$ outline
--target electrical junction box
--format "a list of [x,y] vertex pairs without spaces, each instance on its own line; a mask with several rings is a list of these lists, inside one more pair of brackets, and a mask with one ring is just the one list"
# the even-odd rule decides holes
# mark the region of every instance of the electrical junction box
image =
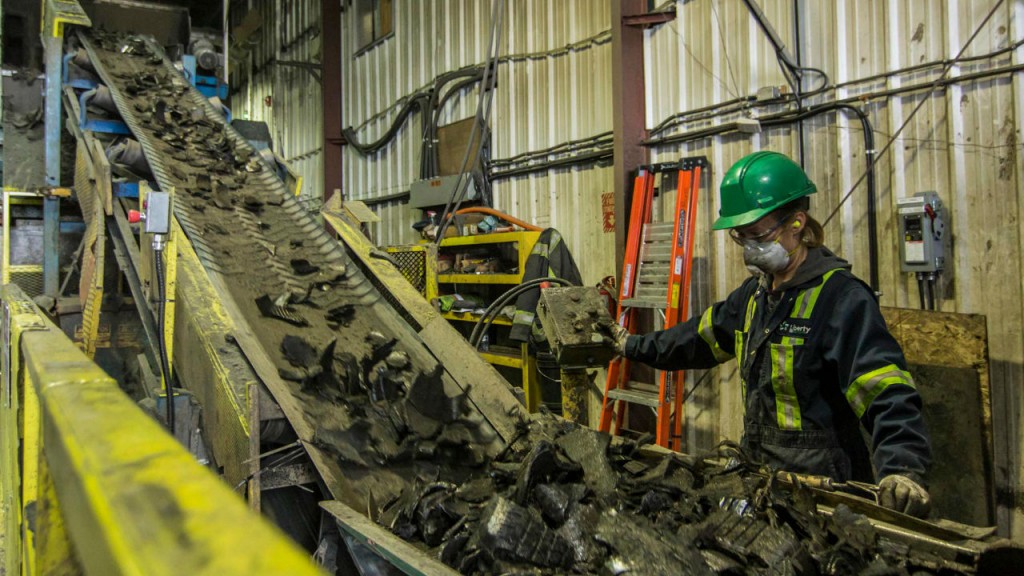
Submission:
[[146,196],[144,209],[145,215],[145,232],[151,234],[168,234],[170,230],[172,209],[171,195],[169,192],[151,191]]
[[902,272],[933,273],[941,271],[944,266],[946,232],[945,234],[944,211],[942,203],[936,192],[920,192],[911,197],[898,200],[901,267]]
[[[422,208],[446,205],[452,196],[452,192],[459,180],[459,174],[415,181],[411,185],[409,207],[414,208]],[[472,201],[478,199],[478,194],[475,181],[471,173],[465,173],[463,185],[465,189],[463,201]]]

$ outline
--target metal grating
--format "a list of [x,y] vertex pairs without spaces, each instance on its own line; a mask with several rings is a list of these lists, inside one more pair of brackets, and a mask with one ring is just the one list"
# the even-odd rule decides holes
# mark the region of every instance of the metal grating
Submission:
[[11,282],[21,288],[30,299],[43,294],[43,274],[41,266],[11,266],[9,273]]
[[400,246],[387,247],[387,250],[396,263],[400,271],[403,275],[421,294],[425,294],[426,288],[426,251],[421,249],[410,249],[410,247]]

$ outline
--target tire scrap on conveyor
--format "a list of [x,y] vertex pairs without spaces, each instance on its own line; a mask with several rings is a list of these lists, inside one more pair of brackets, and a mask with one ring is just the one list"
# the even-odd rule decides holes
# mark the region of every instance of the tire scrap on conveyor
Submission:
[[729,447],[742,464],[723,468],[698,457],[641,455],[635,442],[610,443],[610,437],[545,414],[519,422],[518,435],[505,445],[467,399],[444,383],[443,369],[416,343],[387,332],[392,320],[379,304],[382,299],[343,250],[294,201],[249,146],[173,68],[149,40],[94,31],[82,39],[105,82],[111,86],[119,110],[142,145],[161,188],[176,188],[176,215],[207,269],[226,278],[225,286],[284,380],[314,435],[303,439],[322,473],[339,481],[328,490],[388,529],[465,574],[904,574],[952,573],[943,560],[881,538],[864,518],[841,505],[831,517],[818,516],[806,491],[785,492],[743,462],[741,450]]

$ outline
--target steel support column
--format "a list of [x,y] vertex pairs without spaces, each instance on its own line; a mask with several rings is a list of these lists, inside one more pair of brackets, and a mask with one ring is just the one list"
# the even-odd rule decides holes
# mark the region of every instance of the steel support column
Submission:
[[624,256],[630,184],[630,173],[640,165],[648,162],[650,152],[640,143],[646,138],[645,119],[645,90],[643,49],[644,31],[642,27],[629,25],[628,19],[646,13],[647,0],[612,0],[612,71],[614,150],[614,180],[616,262],[621,262]]
[[[58,187],[60,178],[61,95],[62,37],[45,31],[41,38],[44,50],[46,82],[44,119],[45,123],[45,153],[46,185],[51,188]],[[49,197],[44,200],[43,207],[44,230],[43,235],[43,274],[44,294],[56,298],[59,287],[59,221],[60,211],[59,198]]]
[[341,27],[341,0],[322,0],[321,6],[322,46],[322,91],[324,138],[324,162],[323,199],[325,203],[336,190],[340,192],[343,188],[342,160],[345,141],[342,132]]

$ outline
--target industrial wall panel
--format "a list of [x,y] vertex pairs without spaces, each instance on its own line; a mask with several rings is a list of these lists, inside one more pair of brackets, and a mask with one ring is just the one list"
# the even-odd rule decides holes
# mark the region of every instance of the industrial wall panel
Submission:
[[[538,0],[508,0],[503,17],[497,84],[491,118],[493,158],[504,158],[611,131],[611,97],[606,88],[611,82],[609,4],[584,0],[553,2]],[[394,3],[394,34],[369,48],[354,45],[356,22],[350,9],[343,16],[343,47],[344,123],[355,128],[361,141],[370,142],[388,130],[407,98],[432,84],[437,75],[485,62],[491,21],[490,2],[472,0],[398,1]],[[613,234],[602,231],[601,195],[612,192],[610,167],[587,166],[549,170],[497,181],[494,185],[495,206],[529,222],[560,229],[583,266],[586,279],[593,282],[614,271],[611,259]],[[399,200],[378,203],[373,201],[405,193],[419,174],[422,118],[415,113],[399,132],[393,144],[367,157],[348,147],[343,160],[347,198],[373,202],[383,221],[372,229],[375,241],[381,245],[413,242],[416,238],[410,225],[423,216]],[[441,114],[442,125],[474,116],[479,96],[476,85],[451,101]]]
[[[276,151],[303,180],[300,202],[311,210],[318,210],[322,196],[323,164],[323,122],[320,84],[318,80],[320,55],[320,0],[253,0],[251,10],[259,15],[260,27],[240,45],[234,45],[230,54],[231,66],[231,106],[235,118],[267,122]],[[240,26],[250,11],[233,7],[230,15],[233,27]],[[311,64],[312,68],[297,65],[298,63]]]
[[[920,104],[920,109],[877,165],[880,301],[884,306],[918,306],[917,281],[899,271],[896,201],[921,191],[936,190],[949,210],[949,225],[955,244],[942,281],[941,310],[987,315],[991,349],[998,480],[1001,486],[999,524],[1006,531],[1012,520],[1016,537],[1024,536],[1024,515],[1021,511],[1022,416],[1024,404],[1018,385],[1024,378],[1024,319],[1022,283],[1021,141],[1024,81],[1020,71],[953,83],[926,95],[924,90],[884,95],[879,93],[935,82],[942,70],[942,61],[954,58],[994,5],[993,1],[943,0],[896,0],[819,2],[811,0],[759,0],[767,17],[802,65],[820,68],[830,75],[834,88],[806,100],[810,104],[848,97],[871,118],[878,152]],[[676,2],[677,20],[648,30],[646,46],[648,125],[652,130],[674,114],[727,103],[766,87],[787,84],[764,33],[740,1]],[[707,154],[713,166],[701,210],[707,210],[706,224],[718,208],[714,192],[727,166],[745,154],[760,149],[780,150],[802,160],[821,192],[812,198],[812,213],[824,221],[865,171],[865,149],[859,121],[844,112],[832,112],[803,122],[802,133],[795,125],[767,129],[758,134],[731,133],[657,148],[652,156],[659,161],[693,153]],[[1006,1],[964,54],[967,60],[950,70],[953,77],[1021,64],[1024,33],[1024,1]],[[827,245],[853,263],[856,274],[868,279],[865,185],[859,185],[827,226]],[[745,275],[739,253],[720,235],[698,230],[697,255],[709,262],[704,280],[709,298],[723,298]],[[687,417],[699,438],[736,437],[742,428],[738,394],[728,385],[704,399],[712,404],[706,415]],[[764,116],[780,110],[767,104],[742,110],[704,113],[661,136],[730,123],[743,116]],[[819,85],[813,74],[808,75],[805,92]]]

